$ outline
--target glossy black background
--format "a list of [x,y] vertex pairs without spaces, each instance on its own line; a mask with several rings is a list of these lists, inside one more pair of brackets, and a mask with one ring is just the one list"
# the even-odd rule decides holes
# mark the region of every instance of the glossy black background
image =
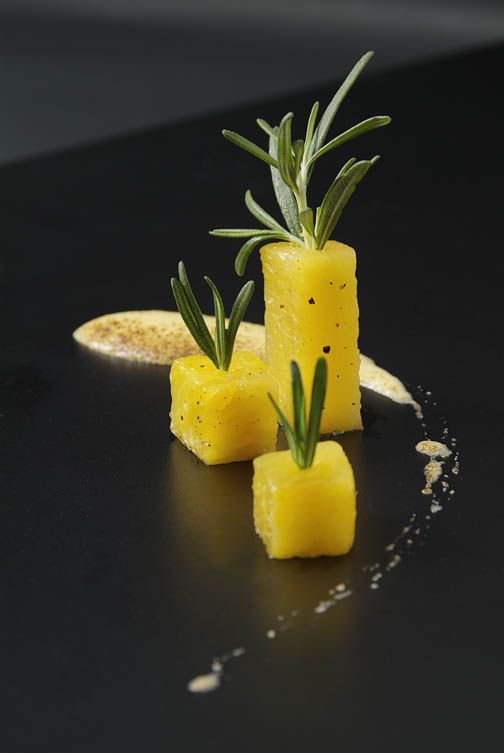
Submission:
[[318,0],[255,0],[251,3],[225,0],[0,0],[0,52],[2,64],[2,89],[0,163],[127,133],[157,124],[173,123],[311,86],[329,84],[346,73],[352,62],[368,49],[378,50],[371,69],[376,71],[500,42],[504,39],[504,11],[501,0]]
[[[234,245],[206,236],[208,227],[247,222],[241,195],[247,186],[272,210],[266,170],[224,142],[218,130],[229,126],[252,137],[257,114],[273,120],[292,108],[301,123],[314,97],[329,99],[329,89],[33,161],[1,169],[3,342],[2,357],[1,590],[2,594],[1,751],[83,751],[304,750],[319,745],[350,750],[488,750],[498,739],[502,684],[502,512],[499,474],[503,411],[498,398],[502,370],[501,220],[503,155],[495,107],[504,59],[502,48],[370,78],[360,83],[340,114],[340,127],[374,112],[390,112],[395,123],[355,144],[360,154],[382,153],[382,160],[348,207],[337,235],[359,249],[362,349],[413,384],[430,389],[460,445],[462,472],[454,502],[439,516],[426,540],[375,594],[363,589],[319,620],[309,610],[338,579],[357,578],[362,563],[377,555],[420,499],[416,491],[422,465],[405,442],[416,438],[417,427],[410,412],[367,394],[368,435],[344,439],[357,471],[363,500],[358,546],[348,559],[269,564],[250,527],[249,465],[206,470],[170,440],[167,424],[169,401],[166,369],[114,362],[79,349],[71,340],[72,328],[95,315],[121,309],[172,307],[168,282],[180,256],[190,260],[193,279],[210,270],[229,297],[239,284],[230,271]],[[248,651],[228,669],[232,680],[214,695],[195,697],[185,691],[187,679],[207,669],[211,655],[243,644]],[[263,635],[279,611],[305,609],[295,628],[270,643]],[[261,317],[261,298],[257,294],[250,318]],[[332,171],[329,159],[319,175],[320,186]],[[259,264],[255,258],[249,269],[259,281]]]

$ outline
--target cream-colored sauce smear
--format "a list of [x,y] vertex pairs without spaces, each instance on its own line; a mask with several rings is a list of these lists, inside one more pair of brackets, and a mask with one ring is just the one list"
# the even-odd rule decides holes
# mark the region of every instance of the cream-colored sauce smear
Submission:
[[421,406],[414,399],[401,381],[395,376],[376,364],[374,360],[362,354],[361,353],[360,372],[360,385],[386,397],[397,403],[411,405],[414,409],[416,414],[419,419],[423,418]]
[[[145,310],[120,312],[105,315],[85,323],[73,332],[74,339],[82,345],[101,353],[118,358],[140,362],[164,365],[171,365],[176,358],[200,353],[178,312]],[[421,408],[398,378],[376,364],[374,360],[361,354],[360,371],[360,385],[387,397],[397,403],[411,405],[415,410],[417,417],[422,418]],[[235,346],[237,350],[249,350],[264,359],[264,347],[265,335],[264,326],[243,321],[239,329]],[[204,317],[212,332],[215,326],[215,319],[211,316]]]

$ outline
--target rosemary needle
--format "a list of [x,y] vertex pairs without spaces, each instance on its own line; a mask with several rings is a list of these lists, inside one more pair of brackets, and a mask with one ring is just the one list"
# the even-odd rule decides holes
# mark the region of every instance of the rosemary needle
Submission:
[[268,393],[271,401],[277,413],[281,425],[284,430],[293,459],[301,469],[306,469],[313,464],[316,448],[320,433],[320,425],[327,384],[327,367],[326,358],[320,357],[316,364],[313,382],[309,414],[307,419],[305,393],[299,367],[296,361],[291,361],[291,372],[294,422],[290,424],[272,396]]
[[308,204],[308,185],[316,162],[323,156],[359,136],[390,123],[392,119],[386,115],[373,116],[354,125],[328,141],[327,137],[338,110],[351,88],[374,53],[368,51],[352,69],[317,122],[319,103],[315,102],[310,111],[304,139],[292,140],[292,127],[293,113],[289,112],[282,119],[279,125],[273,127],[261,118],[256,121],[261,130],[268,136],[268,152],[234,131],[224,130],[223,134],[230,142],[264,162],[270,167],[274,192],[285,223],[285,227],[267,213],[252,197],[250,190],[245,193],[245,203],[251,214],[264,226],[257,229],[235,229],[220,228],[210,231],[210,235],[245,239],[236,257],[235,268],[239,275],[243,275],[250,254],[262,242],[272,240],[288,241],[307,248],[322,250],[333,232],[345,207],[358,184],[377,161],[380,155],[364,160],[349,159],[341,168],[315,211]]
[[208,276],[204,278],[212,291],[216,322],[215,336],[212,337],[190,285],[184,264],[180,261],[178,267],[179,278],[171,278],[171,285],[176,304],[184,322],[198,346],[210,359],[218,369],[227,371],[231,363],[236,335],[252,296],[254,288],[254,281],[248,281],[240,290],[233,304],[227,327],[224,306],[221,295],[213,281]]

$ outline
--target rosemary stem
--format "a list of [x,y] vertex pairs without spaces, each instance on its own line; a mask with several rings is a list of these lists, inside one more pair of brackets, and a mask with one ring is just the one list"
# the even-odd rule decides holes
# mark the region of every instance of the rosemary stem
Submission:
[[[299,213],[300,213],[308,208],[307,197],[306,175],[304,170],[302,169],[298,177],[297,186],[297,191],[295,191],[295,196]],[[316,246],[315,239],[307,229],[303,226],[302,230],[305,248],[314,249]]]
[[285,222],[281,224],[255,201],[248,190],[245,196],[246,206],[263,227],[256,229],[221,229],[212,231],[212,235],[247,239],[238,251],[235,262],[235,270],[241,276],[251,252],[263,241],[285,241],[306,249],[323,251],[356,187],[379,158],[377,154],[371,159],[358,160],[354,157],[347,160],[336,175],[321,202],[311,208],[308,203],[308,188],[313,168],[321,157],[357,137],[390,123],[390,116],[375,116],[365,119],[328,140],[329,131],[343,101],[374,53],[370,50],[354,66],[318,119],[319,102],[315,102],[311,109],[305,132],[305,139],[292,139],[291,128],[293,113],[289,112],[281,120],[278,126],[273,127],[260,118],[256,122],[269,137],[268,152],[247,139],[231,131],[223,130],[223,135],[233,143],[270,166],[274,192]]

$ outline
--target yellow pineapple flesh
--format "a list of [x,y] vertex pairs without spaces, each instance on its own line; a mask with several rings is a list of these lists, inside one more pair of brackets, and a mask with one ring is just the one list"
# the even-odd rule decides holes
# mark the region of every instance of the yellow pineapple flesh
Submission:
[[352,548],[355,533],[356,501],[355,483],[352,468],[341,446],[335,441],[324,441],[317,445],[314,461],[310,468],[300,469],[293,460],[290,451],[284,451],[269,453],[255,459],[253,483],[255,528],[262,540],[270,557],[280,559],[296,557],[315,557],[323,555],[344,555]]
[[275,413],[267,395],[269,388],[267,367],[261,359],[249,352],[234,353],[229,371],[218,370],[207,356],[190,356],[178,359],[173,363],[170,374],[172,398],[171,417],[171,431],[178,439],[205,463],[209,465],[248,460],[275,449],[276,444],[277,424]]
[[266,360],[270,368],[272,389],[283,412],[292,421],[292,401],[290,367],[291,360],[296,360],[300,368],[306,392],[310,390],[316,362],[321,355],[326,358],[328,369],[328,387],[321,424],[321,433],[342,432],[362,428],[360,409],[357,288],[355,251],[347,245],[329,240],[323,250],[308,249],[291,243],[274,243],[264,246],[261,250],[265,287]]

